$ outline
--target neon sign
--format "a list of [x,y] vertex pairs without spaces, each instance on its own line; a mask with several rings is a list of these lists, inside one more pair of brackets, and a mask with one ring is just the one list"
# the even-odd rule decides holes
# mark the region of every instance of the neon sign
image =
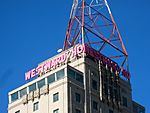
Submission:
[[83,53],[85,53],[90,56],[93,57],[98,60],[102,61],[103,64],[107,65],[107,66],[112,68],[113,71],[117,71],[118,72],[122,71],[122,75],[128,79],[130,79],[130,75],[128,71],[122,70],[120,68],[117,63],[116,63],[107,57],[99,53],[99,52],[92,48],[86,45],[79,45],[81,44],[77,45],[76,46],[69,49],[61,53],[60,55],[53,58],[39,65],[35,68],[30,71],[29,70],[26,74],[25,72],[25,80],[28,80],[38,75],[42,75],[42,74],[47,72],[53,69],[55,69],[60,66],[67,63],[69,61],[70,61],[78,56],[82,56]]
[[82,55],[80,54],[84,52],[84,46],[82,45],[76,45],[76,46],[68,50],[67,50],[63,53],[58,56],[56,56],[56,57],[52,59],[47,61],[48,62],[45,62],[37,67],[38,68],[35,68],[30,71],[26,73],[25,74],[25,80],[28,80],[38,75],[42,75],[40,74],[45,73],[48,71],[52,69],[54,69],[59,65],[66,63],[68,60],[70,61],[76,57],[77,56]]
[[129,80],[130,80],[131,77],[130,72],[122,68],[122,75]]
[[116,71],[120,72],[120,68],[117,63],[116,63],[107,57],[99,53],[99,52],[92,48],[87,46],[86,44],[85,46],[85,50],[84,48],[85,52],[86,53],[91,56],[97,59],[97,60],[101,60],[103,63],[104,64],[106,65],[107,63],[107,66],[112,68],[114,72],[115,71]]

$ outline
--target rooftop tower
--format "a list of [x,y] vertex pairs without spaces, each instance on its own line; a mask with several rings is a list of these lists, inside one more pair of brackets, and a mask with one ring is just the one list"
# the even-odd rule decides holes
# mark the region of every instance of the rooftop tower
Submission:
[[[60,53],[55,56],[44,61],[38,64],[38,66],[29,71],[25,73],[25,80],[29,80],[32,78],[37,77],[36,79],[14,90],[9,92],[8,96],[9,100],[8,109],[8,113],[145,113],[145,109],[143,106],[132,100],[132,88],[131,88],[129,72],[124,69],[125,67],[127,70],[126,64],[128,55],[125,48],[120,34],[118,30],[108,4],[106,0],[81,0],[83,1],[74,0],[71,12],[65,39],[64,44],[63,51],[59,50]],[[125,80],[121,78],[120,74],[124,75]]]
[[70,17],[67,30],[63,48],[65,50],[79,43],[81,44],[85,44],[92,48],[96,50],[100,53],[108,57],[117,63],[120,67],[122,72],[127,72],[129,75],[128,71],[124,71],[129,69],[128,68],[128,63],[127,65],[128,54],[125,47],[121,36],[118,29],[111,11],[107,1],[105,0],[74,0],[72,7],[71,14],[70,12]]

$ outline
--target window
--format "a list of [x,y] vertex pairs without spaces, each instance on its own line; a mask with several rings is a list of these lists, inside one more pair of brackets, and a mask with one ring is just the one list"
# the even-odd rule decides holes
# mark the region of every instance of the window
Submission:
[[59,109],[55,109],[57,110],[53,110],[53,113],[59,113]]
[[64,77],[64,69],[61,70],[57,72],[56,73],[57,80],[58,80]]
[[114,89],[114,93],[115,99],[116,101],[120,100],[118,98],[118,94],[117,89]]
[[113,76],[109,77],[109,84],[112,85],[113,85]]
[[105,82],[104,87],[104,92],[107,97],[108,95],[108,86]]
[[81,111],[77,109],[76,108],[76,113],[81,113]]
[[81,82],[82,84],[83,82],[83,76],[81,74],[77,73],[76,72],[76,76],[75,76],[77,81]]
[[45,79],[41,79],[43,80],[38,81],[38,88],[42,88],[45,84]]
[[102,75],[106,76],[107,74],[106,66],[103,65],[101,68],[102,70]]
[[94,101],[93,102],[93,109],[98,110],[98,103]]
[[92,88],[96,90],[97,90],[97,81],[93,80],[92,81]]
[[29,93],[36,90],[36,83],[35,83],[31,85],[29,87]]
[[113,111],[111,110],[109,110],[109,113],[113,113]]
[[76,102],[80,103],[81,99],[81,98],[79,93],[75,93],[75,96]]
[[111,100],[113,97],[113,91],[112,86],[109,86],[109,93]]
[[17,100],[18,98],[18,92],[14,93],[11,95],[11,100],[12,102]]
[[27,88],[23,88],[25,89],[20,90],[20,98],[27,94]]
[[107,75],[104,75],[104,82],[107,82],[108,78]]
[[105,70],[107,71],[107,76],[110,76],[111,74],[111,70],[109,69]]
[[39,109],[39,102],[37,102],[33,104],[33,111],[35,111]]
[[69,69],[68,70],[68,76],[74,79],[75,79],[75,72],[73,70]]
[[82,83],[83,83],[83,78],[82,74],[80,74],[70,69],[68,69],[68,75],[69,77],[78,81]]
[[127,107],[127,98],[125,97],[123,97],[123,106]]
[[55,102],[59,100],[59,93],[55,93],[54,95],[53,93],[53,102]]
[[49,84],[55,81],[55,74],[53,74],[48,77],[48,82]]
[[14,113],[20,113],[20,110],[19,110]]

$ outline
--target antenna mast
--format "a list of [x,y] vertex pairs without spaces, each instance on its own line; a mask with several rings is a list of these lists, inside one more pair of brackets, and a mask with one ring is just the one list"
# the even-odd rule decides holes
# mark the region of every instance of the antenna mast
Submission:
[[112,14],[109,6],[107,0],[74,0],[72,7],[72,8],[69,21],[63,48],[63,50],[65,50],[79,43],[81,44],[85,44],[93,48],[99,52],[100,53],[108,57],[117,63],[122,68],[128,69],[127,64],[124,62],[127,62],[128,55],[124,45],[123,41],[116,24],[114,20],[114,18]]

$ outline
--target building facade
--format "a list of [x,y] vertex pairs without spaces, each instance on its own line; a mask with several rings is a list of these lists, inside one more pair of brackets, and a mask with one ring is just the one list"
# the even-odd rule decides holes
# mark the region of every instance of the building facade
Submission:
[[[132,92],[131,85],[129,81],[121,78],[119,74],[119,70],[116,63],[112,61],[109,61],[112,63],[108,63],[108,58],[102,55],[98,54],[92,48],[81,45],[77,45],[45,61],[38,65],[38,69],[33,70],[27,73],[25,78],[27,80],[37,75],[38,77],[34,80],[8,93],[9,100],[8,109],[8,113],[145,113],[145,108],[132,100]],[[42,65],[43,68],[39,70]]]

